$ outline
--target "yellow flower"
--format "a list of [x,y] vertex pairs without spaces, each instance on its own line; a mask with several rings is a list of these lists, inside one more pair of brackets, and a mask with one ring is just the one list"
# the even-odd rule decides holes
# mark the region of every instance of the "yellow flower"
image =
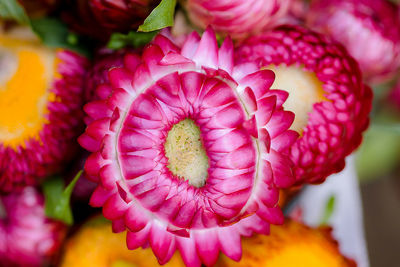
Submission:
[[[77,266],[82,267],[145,267],[160,266],[156,258],[153,254],[151,249],[144,249],[140,248],[135,250],[128,250],[126,246],[126,232],[116,234],[112,232],[111,224],[105,221],[97,219],[86,224],[75,234],[67,241],[64,251],[60,266],[65,267]],[[177,252],[168,263],[163,266],[170,267],[183,267],[185,266]]]
[[333,238],[331,234],[331,228],[323,227],[313,229],[294,221],[288,221],[282,226],[271,226],[271,236],[259,235],[243,240],[243,255],[240,262],[235,262],[224,256],[220,258],[220,260],[217,265],[219,267],[237,266],[248,267],[288,267],[294,266],[299,267],[352,267],[356,266],[355,262],[348,259],[340,253],[337,242]]

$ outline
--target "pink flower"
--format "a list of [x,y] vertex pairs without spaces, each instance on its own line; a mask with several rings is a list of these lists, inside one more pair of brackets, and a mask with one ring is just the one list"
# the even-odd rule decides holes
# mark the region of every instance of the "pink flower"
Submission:
[[369,121],[368,115],[371,108],[372,94],[370,88],[363,84],[361,75],[357,63],[351,58],[343,47],[331,42],[323,36],[301,27],[284,25],[276,28],[270,32],[247,39],[236,51],[236,63],[256,62],[260,69],[273,69],[276,74],[276,79],[272,87],[289,91],[289,97],[283,107],[294,112],[296,117],[292,127],[302,135],[290,149],[292,160],[295,164],[295,175],[298,183],[321,183],[330,174],[341,171],[345,164],[344,159],[361,143],[363,131],[367,128]]
[[214,265],[220,251],[238,261],[241,256],[240,235],[249,236],[254,232],[268,234],[270,223],[279,224],[283,222],[283,214],[277,205],[279,188],[288,187],[294,182],[290,161],[287,154],[288,148],[297,138],[297,133],[288,130],[293,120],[293,113],[282,110],[282,106],[288,94],[283,91],[269,89],[274,79],[274,73],[268,70],[259,70],[254,63],[233,65],[233,43],[228,37],[219,49],[214,32],[209,27],[201,39],[194,31],[180,49],[164,36],[159,35],[144,50],[140,61],[126,59],[122,68],[111,69],[109,73],[109,83],[98,87],[99,96],[112,91],[111,97],[87,104],[84,109],[93,120],[79,139],[80,144],[92,153],[86,162],[85,169],[88,174],[99,185],[91,197],[91,205],[103,208],[104,216],[113,221],[113,229],[117,232],[127,230],[127,244],[129,249],[150,246],[161,264],[166,263],[171,257],[176,249],[180,250],[183,259],[188,266]]
[[220,34],[224,35],[228,34],[234,39],[242,39],[246,37],[263,31],[276,25],[279,20],[287,13],[291,0],[272,0],[268,1],[260,0],[220,0],[216,1],[200,0],[187,0],[184,5],[188,13],[192,23],[203,29],[210,25]]
[[19,193],[12,193],[8,195],[0,197],[0,206],[4,207],[6,217],[0,219],[0,261],[3,266],[16,266],[27,267],[42,266],[50,261],[55,255],[59,249],[66,232],[66,225],[46,218],[44,211],[44,201],[42,196],[32,187],[26,187]]
[[398,7],[386,0],[317,0],[312,3],[307,19],[308,25],[323,32],[344,45],[352,56],[357,60],[365,77],[369,82],[376,83],[382,82],[391,78],[400,67],[400,15],[398,11]]

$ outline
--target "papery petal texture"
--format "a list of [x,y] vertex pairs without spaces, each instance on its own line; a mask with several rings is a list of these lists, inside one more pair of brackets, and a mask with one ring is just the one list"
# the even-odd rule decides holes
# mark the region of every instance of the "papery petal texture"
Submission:
[[13,193],[0,197],[0,204],[4,209],[6,218],[0,218],[0,261],[3,266],[21,266],[38,267],[50,263],[55,257],[60,248],[66,233],[67,227],[63,223],[46,218],[44,208],[44,198],[34,187],[26,187],[19,193]]
[[330,36],[337,41],[343,44],[352,56],[357,60],[364,75],[368,82],[375,83],[383,82],[393,77],[400,67],[400,19],[399,10],[396,4],[383,0],[319,0],[313,2],[307,16],[307,24],[312,28],[320,31]]
[[[362,133],[367,127],[369,123],[368,115],[371,108],[372,94],[371,89],[362,82],[362,77],[357,63],[346,51],[341,45],[333,43],[323,36],[300,26],[282,25],[267,33],[249,38],[238,48],[235,59],[237,63],[256,62],[259,68],[266,68],[280,66],[284,69],[295,67],[309,73],[313,73],[322,85],[324,96],[323,100],[312,103],[311,109],[307,116],[306,124],[302,129],[298,130],[301,136],[290,149],[291,159],[295,165],[295,173],[297,184],[323,182],[328,175],[342,170],[345,164],[344,158],[358,147],[362,139]],[[295,99],[297,105],[302,102]]]
[[224,0],[218,1],[196,0],[187,0],[184,5],[193,24],[204,29],[210,25],[219,33],[223,35],[229,34],[234,39],[242,39],[253,34],[259,33],[278,24],[281,18],[287,14],[291,0],[273,0],[269,1],[259,0]]
[[[128,231],[127,244],[129,249],[150,246],[161,264],[169,261],[176,249],[180,250],[183,259],[188,266],[214,265],[220,250],[237,261],[240,257],[240,236],[255,233],[268,233],[269,223],[282,223],[282,213],[277,207],[279,189],[293,184],[292,164],[287,151],[289,146],[295,141],[297,134],[289,129],[293,119],[293,113],[284,110],[277,96],[280,91],[269,89],[275,75],[269,70],[260,71],[251,64],[233,64],[233,43],[228,37],[219,49],[214,32],[209,27],[200,39],[196,32],[188,37],[182,48],[176,47],[166,36],[159,35],[144,49],[140,63],[135,70],[127,69],[127,61],[122,68],[112,69],[109,73],[112,94],[106,99],[87,104],[100,109],[107,109],[103,118],[92,117],[93,121],[79,140],[81,145],[93,153],[85,167],[99,184],[92,197],[92,205],[103,207],[103,214],[107,219],[124,223]],[[170,171],[164,146],[168,135],[172,128],[186,119],[192,120],[199,128],[202,142],[208,158],[207,176],[203,185],[197,186],[191,185],[191,179],[185,181]],[[277,115],[284,123],[276,130],[271,123]],[[108,121],[104,127],[95,127],[97,132],[91,130],[93,125],[103,125],[102,120]],[[233,243],[226,243],[223,237],[229,235]]]

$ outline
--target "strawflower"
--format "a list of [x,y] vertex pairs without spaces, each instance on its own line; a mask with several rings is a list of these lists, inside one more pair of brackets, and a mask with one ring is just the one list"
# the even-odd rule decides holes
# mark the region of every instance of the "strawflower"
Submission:
[[88,174],[99,185],[91,197],[91,205],[103,208],[104,216],[113,221],[113,230],[117,232],[127,230],[127,244],[129,249],[150,246],[161,264],[166,263],[178,248],[185,263],[190,266],[214,265],[220,250],[234,260],[239,260],[241,254],[240,235],[250,236],[253,232],[267,234],[271,223],[278,224],[284,222],[282,212],[278,206],[279,189],[290,186],[294,181],[287,149],[297,139],[297,133],[288,129],[293,121],[293,113],[284,110],[282,106],[288,94],[283,91],[269,89],[274,79],[273,71],[259,69],[254,63],[233,65],[233,43],[228,37],[219,49],[214,32],[209,27],[201,38],[194,32],[187,39],[182,48],[177,47],[165,36],[159,35],[144,50],[140,61],[127,59],[122,68],[112,68],[109,73],[109,83],[98,86],[99,96],[106,92],[113,92],[107,99],[94,101],[85,106],[85,111],[93,120],[79,139],[80,144],[92,153],[86,162],[85,169]]
[[37,184],[41,179],[59,170],[74,154],[79,147],[76,140],[82,129],[82,107],[83,77],[86,65],[86,59],[76,53],[65,50],[55,50],[43,47],[35,37],[24,29],[17,28],[6,32],[0,32],[0,106],[3,110],[0,114],[0,191],[9,192],[27,185]]
[[298,184],[306,183],[321,183],[330,174],[341,171],[344,167],[345,163],[344,159],[361,143],[363,131],[367,128],[369,121],[368,115],[371,108],[372,94],[371,89],[362,82],[362,77],[357,63],[346,51],[342,46],[332,42],[322,35],[299,26],[282,25],[269,32],[249,38],[236,50],[235,59],[237,63],[255,62],[259,69],[270,69],[275,72],[276,78],[271,88],[289,91],[289,97],[283,107],[295,113],[295,118],[292,128],[302,135],[290,149],[291,158],[295,165],[295,175]]

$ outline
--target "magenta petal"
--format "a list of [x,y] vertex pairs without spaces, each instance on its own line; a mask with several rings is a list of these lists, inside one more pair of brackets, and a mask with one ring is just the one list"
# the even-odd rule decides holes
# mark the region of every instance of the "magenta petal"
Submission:
[[285,188],[289,187],[294,184],[294,179],[291,168],[292,163],[290,160],[278,153],[273,150],[272,149],[269,158],[271,163],[271,167],[273,172],[275,185],[280,188]]
[[257,98],[261,98],[269,90],[275,79],[275,73],[270,70],[262,70],[248,75],[241,79],[239,83],[243,86],[252,88],[256,97]]
[[225,227],[218,230],[218,237],[221,251],[233,260],[238,261],[241,259],[242,254],[242,250],[240,236],[238,232],[236,230],[229,227]]
[[[168,262],[173,255],[174,254],[170,252],[175,250],[175,237],[169,232],[164,229],[162,229],[160,225],[153,224],[151,229],[150,236],[150,245],[160,264],[162,264]],[[172,247],[173,249],[170,248]]]
[[151,228],[151,224],[148,224],[146,227],[141,230],[137,232],[132,232],[128,231],[127,234],[127,245],[128,249],[133,250],[145,245],[148,239],[149,233]]
[[218,152],[228,152],[233,151],[244,145],[249,142],[248,138],[248,134],[247,136],[243,131],[235,130],[233,130],[233,131],[225,135],[224,138],[220,138],[215,141],[208,149],[211,151]]
[[172,43],[170,39],[169,39],[163,35],[160,34],[156,36],[152,42],[160,47],[165,55],[166,55],[171,52],[178,53],[179,49],[176,45]]
[[141,59],[139,55],[135,53],[128,53],[124,58],[124,65],[130,72],[134,73],[141,62]]
[[258,198],[262,201],[262,203],[268,207],[274,207],[278,203],[279,197],[279,190],[276,188],[269,188],[267,184],[262,183],[258,186],[260,186],[259,193],[257,194]]
[[275,207],[271,208],[261,205],[258,211],[257,210],[257,215],[261,217],[264,220],[270,222],[270,223],[279,225],[283,224],[284,220],[284,217],[282,211],[279,207]]
[[123,219],[120,219],[112,221],[112,231],[115,233],[120,233],[126,230],[124,221]]
[[100,169],[99,174],[102,186],[107,189],[112,190],[115,186],[115,182],[117,181],[118,177],[118,175],[113,166],[109,164],[106,164]]
[[213,266],[216,262],[218,258],[219,250],[219,243],[217,235],[214,230],[205,230],[203,231],[196,231],[195,234],[195,239],[197,252],[198,252],[201,260],[208,266]]
[[95,152],[99,150],[100,148],[101,142],[97,140],[85,133],[83,133],[80,137],[79,135],[78,141],[81,146],[87,150],[91,152]]
[[154,160],[142,157],[136,156],[125,155],[121,155],[121,160],[123,163],[124,167],[123,171],[125,179],[132,179],[142,175],[149,172],[155,168],[156,164]]
[[197,88],[201,88],[204,81],[204,76],[196,72],[186,72],[181,75],[182,90],[188,102],[195,106],[195,102],[198,96]]
[[230,153],[219,161],[216,166],[228,166],[229,168],[236,169],[240,169],[249,168],[254,165],[255,161],[255,156],[251,147],[246,145]]
[[293,131],[287,131],[283,133],[275,138],[273,143],[271,144],[271,148],[275,150],[275,151],[282,152],[287,151],[294,143],[297,139],[298,139],[299,135],[297,132]]
[[234,209],[238,209],[243,207],[242,203],[246,203],[251,193],[250,190],[245,189],[247,190],[237,191],[231,194],[225,195],[221,197],[216,199],[216,202],[220,205],[224,207]]
[[98,176],[101,166],[102,168],[101,164],[105,164],[103,162],[103,158],[102,158],[100,153],[98,152],[94,152],[96,153],[92,153],[87,159],[85,163],[85,168],[84,166],[85,171],[89,176],[88,178],[94,177],[97,179],[94,181],[98,181],[99,180],[97,174]]
[[274,138],[285,131],[290,127],[293,122],[294,118],[294,113],[286,111],[277,111],[278,112],[275,112],[273,118],[272,116],[270,120],[268,123],[268,127],[271,138]]
[[176,216],[180,209],[180,207],[182,203],[182,197],[178,194],[177,194],[165,200],[160,209],[160,215],[169,220],[173,220]]
[[113,192],[105,189],[101,186],[97,186],[93,193],[92,193],[89,204],[93,207],[102,207],[105,203],[110,197],[110,196],[114,194]]
[[230,37],[228,36],[224,41],[221,46],[218,53],[219,67],[219,68],[224,70],[228,72],[228,73],[232,73],[234,63],[233,56],[233,43]]
[[108,198],[107,200],[103,206],[103,216],[110,220],[115,220],[121,218],[125,213],[128,208],[128,206],[126,202],[121,198],[119,194],[115,194]]
[[215,69],[219,68],[218,67],[218,46],[214,31],[213,31],[211,27],[208,27],[205,32],[204,32],[197,48],[196,52],[193,57],[193,59],[197,64]]
[[200,37],[197,32],[193,31],[188,37],[182,47],[181,54],[186,57],[190,59],[192,59],[194,56],[197,49],[199,45],[200,39]]
[[201,266],[201,262],[196,249],[196,246],[192,238],[178,237],[177,238],[177,245],[179,250],[181,254],[181,256],[185,264],[190,267],[199,267]]
[[84,110],[91,118],[95,120],[103,118],[106,118],[111,116],[112,111],[108,109],[107,102],[103,100],[99,101],[96,101],[88,103],[84,106]]
[[141,230],[148,224],[149,220],[149,219],[146,212],[139,207],[138,207],[134,204],[128,209],[125,215],[125,223],[131,232],[137,232]]
[[163,203],[168,195],[170,188],[169,186],[159,186],[154,189],[146,192],[140,195],[136,196],[140,201],[143,206],[149,210],[153,211],[157,211]]
[[195,213],[195,205],[194,201],[190,201],[182,205],[182,206],[178,214],[174,220],[174,225],[178,226],[179,227],[185,228],[189,226],[190,226],[192,220]]
[[114,89],[118,88],[122,88],[126,90],[131,92],[133,91],[131,82],[132,76],[133,74],[122,68],[114,68],[109,71],[108,76],[109,74],[109,80],[111,84]]
[[176,65],[190,63],[192,63],[192,61],[178,53],[175,53],[169,52],[160,62],[161,65],[171,65],[169,64]]
[[122,153],[126,152],[130,152],[147,149],[151,148],[155,145],[155,141],[151,138],[135,130],[127,128],[125,128],[121,130],[120,134],[119,145],[119,149]]

